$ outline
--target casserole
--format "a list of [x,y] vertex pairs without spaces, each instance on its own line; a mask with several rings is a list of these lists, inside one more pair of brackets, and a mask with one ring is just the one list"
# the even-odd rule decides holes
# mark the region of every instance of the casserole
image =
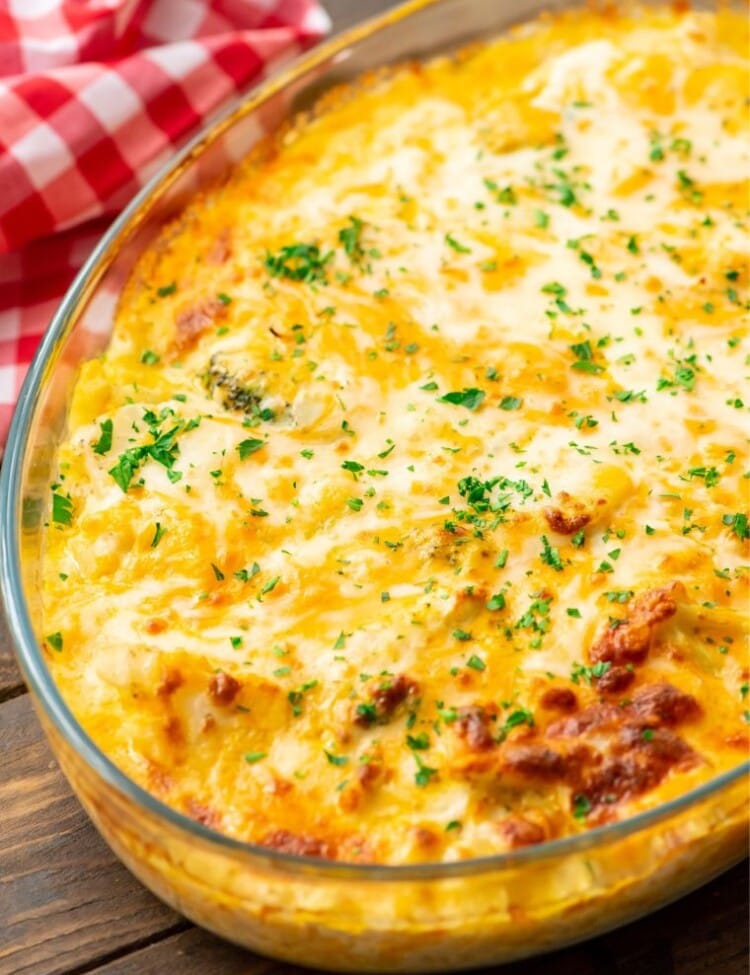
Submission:
[[[290,959],[336,967],[382,970],[444,968],[448,956],[452,968],[504,959],[547,948],[619,922],[698,881],[737,856],[742,840],[744,811],[742,769],[732,769],[696,790],[630,820],[528,850],[463,863],[401,867],[319,864],[237,843],[190,824],[126,781],[86,738],[45,676],[44,701],[51,714],[46,722],[66,772],[100,829],[131,868],[160,894],[195,919],[233,939]],[[240,148],[246,109],[218,126],[199,155],[195,146],[178,169],[165,177],[150,209],[142,202],[121,222],[119,259],[108,265],[118,232],[110,236],[74,292],[46,345],[68,361],[88,357],[109,317],[106,301],[116,296],[136,256],[166,212],[168,203],[181,204],[181,191],[189,191],[190,162],[207,160],[205,172],[214,173],[222,150]],[[17,422],[7,462],[8,504],[16,505],[24,494],[24,566],[33,573],[39,513],[32,490],[17,483],[20,453],[16,438],[34,425],[39,449],[27,459],[26,476],[37,473],[43,498],[48,488],[50,451],[55,450],[63,412],[52,404],[66,378],[62,364],[55,371],[58,389]],[[256,97],[266,113],[300,89],[310,73],[346,48],[339,41],[294,72],[287,88],[278,82]],[[23,662],[35,692],[44,667],[24,622],[26,607],[11,594],[9,613],[14,631],[22,637]],[[415,31],[427,22],[433,31],[458,11],[456,4],[415,5],[406,16]],[[395,15],[386,19],[372,46],[357,47],[360,69],[375,66],[381,44],[398,21]],[[19,552],[11,518],[4,518],[4,565],[12,565]],[[38,396],[44,349],[24,397],[28,403]],[[476,4],[471,9],[477,28],[487,27],[493,12]],[[69,742],[81,743],[88,762],[79,762]],[[364,891],[372,880],[378,884],[377,904]],[[106,273],[94,295],[87,294],[99,273]],[[653,860],[658,862],[659,883],[653,883]],[[90,303],[84,308],[75,304],[82,297]]]

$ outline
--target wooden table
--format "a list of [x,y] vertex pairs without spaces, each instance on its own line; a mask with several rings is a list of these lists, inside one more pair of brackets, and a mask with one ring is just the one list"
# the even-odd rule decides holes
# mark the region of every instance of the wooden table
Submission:
[[[15,663],[0,609],[0,975],[184,975],[290,975],[303,971],[240,951],[203,932],[156,900],[122,867],[96,833],[63,778],[44,739]],[[743,864],[701,890],[640,922],[551,956],[502,968],[504,975],[746,975],[748,951],[748,907],[747,868]],[[362,17],[394,5],[392,0],[325,0],[337,30]]]

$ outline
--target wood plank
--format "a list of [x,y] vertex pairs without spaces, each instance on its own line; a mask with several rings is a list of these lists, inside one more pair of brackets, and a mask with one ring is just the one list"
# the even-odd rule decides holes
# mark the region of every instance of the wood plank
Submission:
[[[499,968],[485,969],[476,975],[592,975],[606,972],[615,975],[709,975],[746,975],[748,947],[747,926],[747,864],[742,864],[701,890],[651,916],[594,940],[551,955]],[[170,967],[183,975],[300,975],[306,970],[264,959],[226,944],[206,932],[192,928],[92,970],[90,975],[160,975]]]
[[33,711],[28,694],[0,704],[0,807],[3,816],[0,831],[0,975],[59,975],[110,953],[186,923],[180,917],[156,900],[121,866],[93,828],[56,765]]
[[21,675],[15,660],[11,646],[10,635],[8,631],[3,608],[0,601],[0,702],[16,696],[23,691],[24,687]]
[[353,0],[325,0],[324,5],[331,18],[333,25],[332,34],[335,34],[357,23],[381,13],[398,5],[401,0]]

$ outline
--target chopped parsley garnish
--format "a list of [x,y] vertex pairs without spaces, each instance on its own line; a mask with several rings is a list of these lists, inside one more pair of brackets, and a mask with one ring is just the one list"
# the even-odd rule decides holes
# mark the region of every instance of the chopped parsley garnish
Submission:
[[301,704],[306,693],[318,685],[318,682],[315,678],[302,684],[299,689],[288,691],[287,698],[292,707],[293,716],[299,716],[302,712]]
[[466,666],[477,671],[484,671],[486,668],[486,664],[484,660],[476,654],[473,654],[467,659]]
[[73,504],[69,496],[53,491],[52,498],[52,521],[59,524],[68,525],[72,524],[73,510]]
[[460,641],[468,641],[472,639],[472,634],[469,632],[459,628],[457,628],[452,631],[452,636],[456,639]]
[[501,592],[498,592],[491,596],[491,598],[487,601],[486,606],[487,610],[492,611],[498,611],[504,609],[506,605],[505,595]]
[[255,561],[250,569],[244,568],[234,573],[234,577],[245,584],[254,576],[260,572],[260,566]]
[[521,725],[525,724],[530,727],[534,726],[534,718],[532,712],[525,708],[519,708],[512,712],[507,718],[500,729],[498,739],[502,743],[512,729]]
[[307,243],[297,243],[281,247],[276,255],[267,251],[264,260],[264,265],[269,274],[273,277],[282,277],[290,280],[308,283],[326,283],[326,266],[333,256],[333,251],[322,253],[318,245]]
[[422,787],[427,786],[434,776],[438,775],[438,770],[430,767],[424,764],[419,756],[418,752],[413,752],[413,754],[418,766],[418,770],[415,774],[415,782],[417,786]]
[[579,794],[574,797],[572,810],[573,816],[577,819],[585,819],[591,811],[591,804],[588,798],[584,794]]
[[260,590],[260,595],[264,595],[270,593],[276,586],[280,580],[280,576],[276,575],[270,579],[264,584]]
[[159,522],[156,522],[154,534],[150,546],[152,548],[156,548],[166,531]]
[[450,233],[446,233],[445,238],[445,242],[454,250],[459,253],[471,253],[471,248],[464,245],[454,238]]
[[151,350],[146,348],[142,354],[140,360],[141,364],[152,365],[157,364],[160,360],[160,356]]
[[353,474],[356,481],[357,475],[365,469],[364,465],[352,460],[346,460],[340,465],[343,469],[348,471]]
[[557,571],[562,571],[564,567],[560,555],[559,549],[550,545],[547,537],[543,535],[541,538],[543,549],[542,553],[540,557],[543,563],[551,566]]
[[259,450],[267,444],[265,440],[249,438],[240,442],[236,448],[239,454],[240,460],[244,460]]
[[222,571],[213,563],[211,563],[211,567],[213,571],[215,577],[217,581],[224,581],[225,577]]
[[711,488],[720,482],[722,476],[715,467],[709,467],[701,466],[699,467],[692,467],[688,469],[687,474],[688,478],[695,478],[703,480],[707,488]]
[[573,362],[571,368],[591,374],[597,374],[604,371],[604,367],[593,361],[593,352],[589,340],[583,342],[570,345],[570,349],[576,357],[576,361]]
[[521,398],[510,396],[504,396],[499,405],[500,409],[507,411],[519,410],[524,402]]
[[169,284],[158,288],[157,289],[157,293],[158,297],[163,298],[172,295],[177,290],[176,281]]
[[630,590],[614,590],[603,593],[608,601],[613,603],[624,604],[628,602],[634,595],[634,591]]
[[337,755],[326,750],[323,751],[329,764],[337,767],[341,767],[349,763],[349,759],[347,756]]
[[361,244],[361,238],[364,222],[359,218],[355,216],[349,216],[350,225],[339,231],[338,238],[343,247],[347,255],[353,263],[360,263],[365,254],[365,252]]
[[726,526],[731,528],[732,532],[741,540],[747,540],[750,536],[750,528],[748,524],[748,514],[739,512],[734,514],[726,514],[722,516],[722,523]]
[[[149,444],[129,448],[120,455],[116,464],[108,472],[122,490],[126,493],[137,470],[149,457],[166,468],[168,473],[179,473],[171,471],[179,451],[176,439],[180,432],[194,429],[201,420],[182,421],[164,433],[159,433],[158,424],[169,415],[174,415],[171,410],[166,410],[158,417],[151,411],[146,411],[143,418],[148,424],[153,441]],[[169,480],[179,480],[179,477],[174,477]]]
[[377,710],[375,705],[370,703],[362,703],[357,705],[356,710],[357,716],[362,719],[368,724],[374,723],[377,719]]
[[578,684],[582,680],[590,686],[593,678],[600,678],[606,674],[611,667],[611,662],[599,661],[594,666],[589,666],[576,663],[572,668],[570,678],[572,682]]
[[346,503],[349,508],[353,511],[358,512],[362,509],[364,503],[361,498],[352,497],[346,499]]
[[267,753],[265,752],[249,752],[244,755],[244,760],[249,764],[254,764],[260,761],[266,757]]
[[416,735],[406,735],[406,743],[409,748],[413,750],[427,750],[430,746],[429,735],[425,732],[421,732]]
[[45,636],[45,641],[54,651],[61,652],[63,648],[63,638],[60,632],[58,631]]
[[444,396],[440,397],[438,401],[455,405],[462,406],[472,411],[477,410],[485,398],[486,394],[483,390],[476,388],[464,388],[464,390],[448,392]]
[[103,420],[100,426],[101,434],[93,449],[96,454],[101,455],[105,454],[111,449],[113,433],[113,422],[111,419]]

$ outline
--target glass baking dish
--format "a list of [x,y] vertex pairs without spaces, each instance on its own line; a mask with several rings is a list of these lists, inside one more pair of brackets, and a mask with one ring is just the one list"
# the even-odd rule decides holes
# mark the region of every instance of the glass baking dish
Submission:
[[501,962],[552,950],[632,920],[700,885],[738,861],[747,850],[747,763],[668,803],[624,821],[520,851],[470,861],[399,866],[348,865],[276,852],[222,836],[166,806],[124,776],[83,732],[54,685],[39,647],[41,527],[55,449],[64,432],[70,393],[81,363],[101,352],[109,339],[117,297],[138,255],[194,192],[210,183],[293,114],[307,109],[324,90],[388,63],[435,54],[486,36],[542,10],[566,6],[561,0],[416,0],[325,44],[251,93],[200,134],[133,202],[104,237],[54,316],[24,386],[11,430],[0,482],[0,576],[13,640],[38,713],[60,765],[90,817],[113,850],[144,884],[184,915],[233,942],[300,964],[345,971],[443,971]]

